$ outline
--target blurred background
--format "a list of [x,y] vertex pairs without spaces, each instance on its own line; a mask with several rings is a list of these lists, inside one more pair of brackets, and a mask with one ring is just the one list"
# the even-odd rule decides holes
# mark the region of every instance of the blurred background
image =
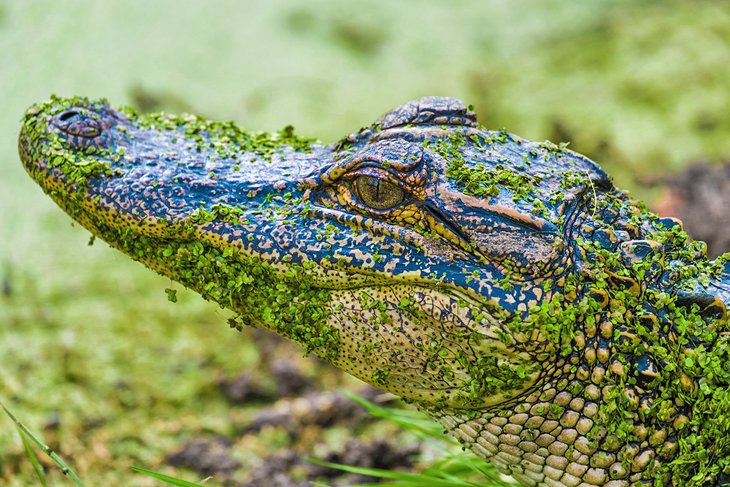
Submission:
[[[720,168],[730,157],[730,10],[726,1],[651,0],[578,2],[566,0],[463,0],[459,2],[428,0],[351,2],[315,0],[296,2],[129,0],[124,2],[0,0],[0,399],[65,456],[90,485],[153,485],[125,470],[132,464],[199,478],[209,475],[232,485],[273,485],[273,475],[260,470],[277,450],[285,479],[304,483],[312,474],[297,468],[296,451],[322,457],[342,450],[354,436],[366,447],[384,436],[396,438],[392,458],[409,445],[393,427],[354,417],[338,422],[327,416],[304,426],[259,425],[256,420],[277,398],[361,385],[312,359],[300,359],[301,351],[253,329],[239,334],[225,326],[228,313],[143,268],[100,242],[88,247],[89,233],[72,223],[24,173],[17,156],[16,139],[24,109],[50,95],[101,97],[145,111],[193,112],[215,119],[230,119],[251,130],[277,130],[292,123],[300,134],[331,142],[368,123],[389,109],[423,95],[453,96],[473,105],[483,126],[507,130],[530,139],[564,142],[600,163],[620,186],[664,212],[702,223],[698,238],[710,240],[715,255],[728,247],[730,172]],[[0,416],[0,485],[32,485],[34,474],[10,421]],[[178,303],[167,301],[164,289],[178,289]],[[710,163],[687,173],[684,168],[695,162]],[[210,455],[209,467],[190,463]]]

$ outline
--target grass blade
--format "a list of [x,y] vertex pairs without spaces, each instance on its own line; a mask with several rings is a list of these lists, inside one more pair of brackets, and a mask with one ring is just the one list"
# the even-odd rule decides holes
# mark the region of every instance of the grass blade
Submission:
[[393,408],[386,408],[375,404],[350,391],[342,390],[343,394],[351,400],[366,409],[369,414],[374,417],[380,419],[384,419],[404,427],[406,430],[417,432],[427,436],[437,438],[449,444],[459,444],[453,439],[443,435],[444,427],[418,412],[408,410]]
[[20,428],[16,425],[17,430],[23,444],[26,453],[35,471],[40,483],[42,487],[47,487],[47,484],[44,472],[42,467],[26,436]]
[[174,485],[180,487],[204,487],[203,484],[196,483],[180,479],[156,472],[142,468],[131,466],[130,469],[134,471],[151,477],[164,482],[170,485]]
[[458,479],[446,479],[442,477],[437,477],[421,473],[413,473],[373,468],[351,466],[328,462],[308,457],[304,460],[314,464],[347,472],[400,481],[402,485],[409,485],[427,487],[478,487],[478,484]]
[[85,487],[83,483],[71,468],[48,446],[44,443],[27,428],[23,423],[18,420],[2,402],[0,402],[0,406],[16,425],[19,430],[53,460],[59,467],[62,473],[72,479],[77,486],[78,487]]
[[[443,444],[442,452],[443,456],[430,465],[420,474],[413,474],[423,478],[437,479],[440,485],[455,485],[490,487],[516,487],[514,483],[505,481],[494,467],[482,459],[469,452],[463,452],[453,453],[451,447],[460,445],[456,440],[444,434],[444,427],[421,413],[415,411],[377,405],[349,391],[342,391],[346,396],[367,410],[371,416],[392,422],[424,438],[436,439],[437,444]],[[401,483],[397,482],[383,484],[403,487],[410,485],[416,486],[420,485],[417,480],[413,483]],[[482,477],[486,480],[475,483],[466,479],[475,475]],[[390,478],[379,474],[373,476],[384,478]],[[451,484],[445,482],[451,480]]]

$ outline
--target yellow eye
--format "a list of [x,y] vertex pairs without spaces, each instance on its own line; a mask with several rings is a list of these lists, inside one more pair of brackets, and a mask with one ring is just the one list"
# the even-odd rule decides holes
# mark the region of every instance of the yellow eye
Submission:
[[390,209],[400,204],[404,198],[404,191],[397,185],[382,179],[375,177],[362,175],[353,180],[353,189],[355,194],[360,201],[371,208],[378,210],[385,210]]

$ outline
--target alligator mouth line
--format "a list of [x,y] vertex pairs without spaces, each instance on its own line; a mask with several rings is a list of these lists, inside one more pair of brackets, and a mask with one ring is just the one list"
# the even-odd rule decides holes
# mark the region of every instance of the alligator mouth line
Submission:
[[[274,258],[268,259],[266,253],[249,249],[245,245],[243,239],[222,240],[213,229],[205,227],[211,224],[195,225],[183,219],[172,223],[153,217],[136,220],[137,225],[129,226],[129,219],[122,221],[118,210],[111,205],[84,199],[80,205],[72,205],[61,198],[53,196],[55,200],[85,228],[94,235],[102,238],[112,247],[124,252],[128,250],[124,247],[123,242],[135,241],[142,237],[159,247],[173,246],[203,240],[211,247],[222,251],[234,245],[237,251],[229,257],[241,263],[248,259],[258,259],[285,270],[287,265]],[[336,273],[341,276],[350,276],[350,279],[333,279],[325,280],[315,287],[324,290],[353,290],[377,287],[390,287],[401,285],[430,290],[437,289],[475,308],[479,308],[491,314],[500,312],[501,308],[494,299],[485,299],[483,295],[471,290],[440,279],[435,281],[412,274],[400,274],[384,276],[381,272],[362,268],[339,267],[336,263],[327,265],[325,272]],[[164,264],[146,260],[131,254],[135,260],[139,260],[161,273],[168,274],[167,269]],[[127,234],[124,238],[104,238],[121,231]],[[98,219],[100,204],[105,207],[106,218]],[[352,279],[351,275],[354,270],[361,279]],[[287,250],[279,249],[276,253],[287,254]],[[54,195],[54,190],[50,189],[49,194]],[[58,187],[64,187],[59,182]]]

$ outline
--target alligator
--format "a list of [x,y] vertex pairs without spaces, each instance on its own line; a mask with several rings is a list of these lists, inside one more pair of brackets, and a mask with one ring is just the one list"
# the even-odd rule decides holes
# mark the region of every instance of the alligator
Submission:
[[231,327],[260,326],[301,344],[306,351],[426,411],[467,448],[526,486],[729,485],[730,469],[730,253],[710,261],[704,243],[690,240],[678,220],[654,215],[619,189],[597,164],[561,144],[528,141],[505,131],[489,131],[478,124],[473,109],[452,98],[426,97],[395,108],[374,123],[328,145],[296,135],[290,126],[276,133],[247,132],[231,122],[214,122],[192,115],[138,114],[129,108],[112,109],[105,100],[54,97],[27,110],[19,138],[19,153],[29,175],[75,220],[124,254],[235,312]]

